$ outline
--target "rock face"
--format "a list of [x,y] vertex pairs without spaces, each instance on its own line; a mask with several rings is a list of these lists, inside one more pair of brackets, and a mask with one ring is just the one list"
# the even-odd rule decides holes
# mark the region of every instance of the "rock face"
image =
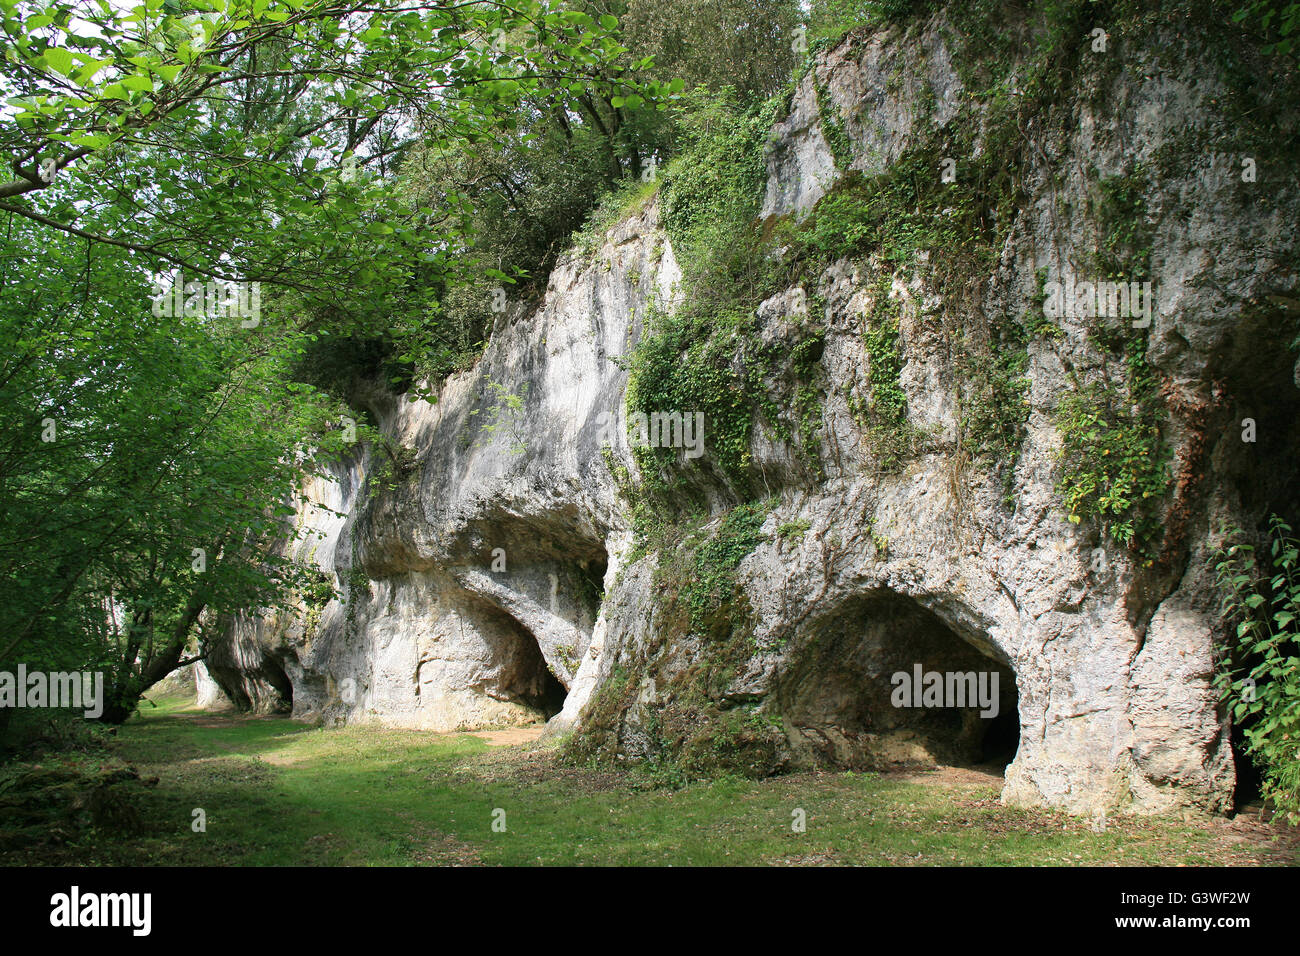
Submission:
[[534,313],[507,310],[478,366],[445,382],[436,405],[379,397],[376,413],[384,433],[413,452],[417,467],[387,471],[396,487],[377,491],[365,481],[383,450],[366,449],[350,467],[305,490],[298,525],[311,531],[296,546],[299,556],[333,575],[343,598],[287,617],[251,615],[229,622],[226,638],[208,656],[208,669],[238,703],[264,710],[292,703],[293,715],[336,722],[370,719],[435,730],[530,722],[556,714],[603,631],[597,617],[611,558],[625,534],[618,495],[601,444],[620,431],[607,413],[618,412],[627,378],[614,361],[631,350],[652,295],[667,301],[680,274],[651,208],[614,230],[592,263],[568,259],[553,272],[543,304]]
[[[750,453],[774,500],[762,517],[760,540],[736,568],[737,600],[751,623],[720,665],[713,638],[676,620],[656,571],[670,556],[634,548],[625,475],[637,473],[623,421],[627,374],[618,361],[635,347],[652,303],[671,308],[680,272],[654,202],[613,229],[590,261],[573,254],[556,267],[540,307],[506,311],[477,367],[445,382],[435,405],[377,396],[374,408],[384,433],[413,452],[414,467],[392,467],[393,489],[374,488],[383,452],[368,448],[330,481],[307,489],[298,522],[315,533],[294,546],[335,580],[343,598],[287,618],[252,615],[231,622],[206,667],[236,704],[332,722],[366,721],[440,730],[547,719],[597,751],[630,760],[700,743],[688,690],[722,718],[748,766],[762,773],[809,765],[874,766],[896,762],[1008,760],[1003,800],[1079,811],[1230,808],[1235,774],[1228,727],[1211,684],[1219,623],[1209,559],[1219,522],[1254,526],[1272,488],[1287,480],[1298,394],[1276,321],[1245,306],[1294,283],[1295,184],[1246,184],[1217,166],[1159,178],[1147,195],[1155,305],[1147,356],[1166,394],[1174,483],[1165,507],[1165,551],[1151,568],[1086,525],[1067,522],[1059,490],[1062,440],[1055,418],[1064,395],[1113,372],[1089,336],[1097,318],[1061,316],[1057,334],[1028,342],[1026,410],[1019,453],[996,469],[977,465],[966,449],[948,316],[1022,315],[1042,303],[1040,283],[1086,272],[1098,224],[1081,210],[1089,171],[1118,176],[1176,146],[1191,117],[1213,129],[1218,90],[1192,62],[1156,70],[1137,51],[1108,88],[1105,115],[1081,98],[1076,123],[1022,176],[1028,200],[979,295],[957,306],[936,295],[923,258],[895,271],[873,262],[835,262],[816,283],[826,331],[815,374],[823,394],[815,449],[758,426]],[[820,56],[773,133],[763,216],[802,216],[841,179],[824,125],[828,109],[837,115],[858,173],[880,173],[907,151],[925,125],[951,120],[964,91],[939,24],[896,43],[883,36],[850,39]],[[885,296],[894,310],[912,451],[899,468],[881,469],[859,409],[873,397],[863,322]],[[968,708],[895,707],[896,673],[931,672],[997,675],[996,716],[981,718]],[[802,318],[802,297],[783,293],[759,308],[765,341],[782,343]],[[1241,443],[1239,421],[1252,415],[1271,436],[1257,447]],[[728,502],[721,496],[704,534],[717,531]]]

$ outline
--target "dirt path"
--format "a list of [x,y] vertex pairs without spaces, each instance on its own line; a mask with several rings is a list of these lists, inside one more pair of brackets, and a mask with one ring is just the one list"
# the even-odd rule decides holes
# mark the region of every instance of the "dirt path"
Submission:
[[488,745],[493,747],[516,746],[534,742],[540,738],[544,732],[546,725],[538,724],[520,727],[516,727],[494,730],[472,731],[470,735],[485,741]]
[[906,782],[948,788],[991,787],[1001,788],[1004,781],[1004,775],[993,767],[966,767],[940,766],[932,770],[913,770],[899,771],[888,776]]

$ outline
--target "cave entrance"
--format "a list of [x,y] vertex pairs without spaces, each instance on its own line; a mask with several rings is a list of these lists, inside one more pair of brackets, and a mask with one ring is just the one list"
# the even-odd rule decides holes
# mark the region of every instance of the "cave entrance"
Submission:
[[1019,742],[1018,696],[1014,672],[985,633],[959,633],[911,598],[889,592],[875,592],[853,600],[807,626],[790,668],[778,681],[776,701],[786,723],[797,764],[853,769],[879,769],[940,763],[1002,773],[1015,756]]
[[979,764],[1003,774],[1007,766],[1013,761],[1018,750],[1020,737],[1020,723],[1018,709],[1018,696],[1015,692],[1014,675],[1008,672],[1012,686],[1013,697],[1009,708],[1004,706],[996,716],[990,719],[984,724],[980,739]]
[[265,680],[270,685],[278,699],[273,701],[271,705],[272,711],[276,713],[292,713],[294,695],[293,684],[286,670],[284,661],[277,657],[268,657],[262,672]]
[[513,701],[535,712],[540,719],[548,720],[562,710],[567,694],[567,689],[550,668],[532,631],[508,613],[497,609],[492,609],[498,625],[487,633],[492,637],[493,653],[497,670],[496,687],[488,692],[497,699]]
[[562,711],[568,691],[546,664],[538,648],[537,655],[539,663],[531,682],[532,691],[521,695],[521,700],[527,706],[539,712],[545,721]]
[[1246,750],[1245,729],[1234,720],[1231,724],[1230,741],[1235,767],[1235,776],[1233,804],[1235,812],[1239,812],[1245,808],[1260,803],[1263,797],[1262,780],[1260,773],[1253,760]]
[[259,713],[292,713],[295,688],[285,665],[291,651],[284,649],[273,651],[265,649],[256,640],[258,624],[239,614],[231,618],[221,641],[208,647],[205,664],[208,674],[237,711]]
[[513,601],[479,599],[486,613],[480,631],[491,648],[492,676],[485,689],[492,698],[514,702],[534,712],[540,719],[549,720],[563,710],[569,687],[588,648],[601,609],[609,556],[601,543],[536,534],[528,544],[513,547],[506,587],[515,594]]
[[[1206,421],[1205,434],[1222,436],[1206,449],[1206,459],[1215,461],[1215,470],[1221,477],[1224,500],[1237,499],[1237,514],[1259,516],[1255,529],[1262,541],[1269,539],[1266,515],[1279,514],[1294,525],[1300,514],[1300,464],[1293,450],[1300,444],[1300,391],[1297,387],[1295,353],[1275,347],[1279,329],[1287,327],[1292,317],[1291,308],[1279,298],[1268,297],[1243,313],[1221,349],[1215,350],[1205,378],[1220,383],[1225,393],[1217,414]],[[1262,803],[1262,775],[1246,751],[1245,733],[1254,718],[1240,725],[1229,710],[1230,740],[1236,771],[1233,805],[1239,810]],[[1243,441],[1245,421],[1240,415],[1230,415],[1229,409],[1248,409],[1253,428],[1250,442]],[[1248,668],[1259,662],[1255,657],[1233,662]]]

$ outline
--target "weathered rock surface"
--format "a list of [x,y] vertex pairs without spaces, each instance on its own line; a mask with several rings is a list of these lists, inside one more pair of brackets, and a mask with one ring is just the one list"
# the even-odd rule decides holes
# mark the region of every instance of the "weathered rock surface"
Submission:
[[[609,436],[626,451],[626,438],[607,413],[618,414],[627,375],[615,362],[632,348],[651,294],[668,300],[679,271],[651,210],[613,230],[593,263],[566,259],[552,274],[544,302],[535,312],[508,311],[476,369],[446,381],[436,404],[383,399],[376,411],[382,428],[394,441],[416,450],[415,472],[397,476],[398,488],[371,493],[363,480],[380,452],[369,448],[347,471],[307,489],[299,523],[314,532],[298,544],[300,556],[334,575],[344,598],[287,619],[255,614],[230,623],[229,637],[209,656],[208,669],[242,704],[268,710],[291,698],[295,716],[336,721],[368,719],[437,730],[528,722],[555,714],[590,653],[612,542],[624,537],[622,509],[601,445]],[[293,690],[286,694],[265,676],[278,665]]]
[[[1093,318],[1062,318],[1060,339],[1030,342],[1026,436],[1006,482],[965,453],[944,304],[932,291],[923,260],[879,286],[879,264],[838,262],[819,278],[826,333],[817,373],[824,389],[818,450],[792,447],[760,427],[751,454],[777,502],[762,526],[766,537],[740,565],[738,578],[753,619],[752,644],[714,689],[713,706],[744,716],[769,744],[766,768],[988,758],[991,728],[962,715],[892,707],[890,675],[913,668],[999,673],[1001,729],[1010,738],[1004,800],[1091,812],[1102,808],[1223,810],[1231,805],[1235,771],[1227,726],[1211,685],[1218,617],[1207,559],[1218,522],[1255,523],[1261,501],[1234,422],[1250,413],[1290,441],[1296,400],[1292,364],[1268,323],[1244,318],[1243,304],[1294,280],[1295,184],[1273,184],[1244,200],[1239,178],[1212,173],[1158,182],[1149,201],[1156,310],[1148,355],[1169,393],[1176,479],[1167,521],[1177,524],[1169,561],[1152,570],[1062,513],[1056,410],[1065,391],[1106,374],[1088,335]],[[441,730],[541,720],[599,737],[607,749],[634,760],[666,746],[662,724],[673,690],[709,651],[667,619],[653,572],[662,555],[634,555],[628,507],[614,475],[635,466],[620,419],[627,380],[618,362],[637,343],[652,295],[668,303],[680,273],[653,204],[613,230],[592,261],[564,258],[537,309],[508,311],[478,366],[445,382],[436,405],[395,399],[377,403],[382,430],[415,452],[416,467],[390,491],[367,491],[376,450],[307,493],[299,521],[322,536],[303,540],[301,556],[333,575],[344,597],[286,620],[252,615],[233,623],[207,668],[236,703],[268,709],[291,700],[294,716],[332,721],[371,721]],[[1101,114],[1081,100],[1074,132],[1024,175],[1032,199],[970,313],[1021,315],[1039,301],[1038,271],[1085,273],[1097,226],[1085,214],[1059,214],[1086,194],[1085,165],[1117,175],[1174,144],[1191,116],[1213,116],[1216,90],[1195,68],[1153,70],[1137,55],[1108,94],[1126,108]],[[963,90],[939,28],[892,46],[882,36],[845,43],[823,55],[775,132],[763,215],[803,214],[841,177],[821,126],[815,85],[823,86],[842,119],[858,171],[879,172],[905,152],[922,124],[950,119]],[[896,300],[909,426],[924,439],[900,470],[881,473],[855,409],[871,399],[862,321],[879,294]],[[760,308],[765,337],[778,342],[798,317],[788,294]],[[629,685],[623,705],[592,723],[602,690]],[[810,478],[806,455],[818,455],[821,477]]]

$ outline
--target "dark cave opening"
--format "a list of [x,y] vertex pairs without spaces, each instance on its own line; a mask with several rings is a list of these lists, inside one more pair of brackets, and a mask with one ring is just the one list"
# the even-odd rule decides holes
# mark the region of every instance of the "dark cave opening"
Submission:
[[[568,694],[568,682],[572,680],[587,650],[601,608],[609,562],[608,554],[601,541],[557,532],[556,524],[532,527],[529,541],[508,540],[509,561],[494,569],[503,590],[511,593],[510,599],[478,596],[470,604],[477,609],[476,629],[490,647],[490,673],[482,690],[493,699],[514,702],[534,712],[539,719],[548,720],[562,711]],[[502,541],[499,530],[494,540]]]
[[255,663],[246,659],[241,662],[232,659],[229,654],[209,653],[205,661],[208,673],[237,711],[242,712],[289,714],[293,711],[294,687],[285,667],[284,659],[280,654],[259,649]]
[[562,710],[568,691],[548,665],[535,636],[526,628],[515,622],[517,635],[513,665],[507,675],[503,690],[528,708],[538,712],[543,720],[548,720]]
[[[547,721],[562,710],[568,691],[542,660],[539,674],[535,675],[535,685],[539,689],[531,694],[521,695],[521,700],[530,707],[540,712]],[[538,658],[542,657],[538,651]]]
[[274,704],[273,708],[276,712],[291,713],[293,708],[293,685],[280,659],[269,656],[263,669],[263,677],[279,696],[279,701]]
[[600,557],[582,561],[579,565],[579,572],[584,592],[583,598],[594,620],[599,611],[601,601],[604,591],[604,581],[608,567],[608,556],[602,549]]
[[1261,776],[1253,760],[1245,751],[1245,739],[1243,727],[1233,722],[1231,728],[1231,735],[1230,739],[1235,768],[1234,810],[1238,812],[1248,805],[1261,801],[1263,796]]
[[[1257,549],[1264,578],[1273,572],[1268,550],[1272,541],[1270,518],[1275,514],[1295,528],[1300,527],[1300,459],[1293,453],[1300,441],[1300,395],[1295,351],[1278,345],[1294,339],[1295,317],[1294,304],[1287,297],[1266,297],[1244,313],[1213,359],[1214,379],[1223,390],[1216,413],[1207,426],[1207,432],[1220,436],[1206,458],[1222,471],[1223,486],[1217,497],[1230,503],[1250,542]],[[1230,722],[1230,738],[1235,767],[1234,805],[1237,810],[1262,801],[1262,782],[1259,770],[1245,749],[1245,732],[1259,716],[1248,717],[1240,724],[1229,705],[1225,719]],[[1235,641],[1233,626],[1228,624],[1220,634],[1225,654],[1235,667],[1248,672],[1262,660]]]
[[495,690],[490,692],[497,699],[513,700],[536,712],[541,719],[548,720],[562,710],[568,691],[549,666],[534,633],[511,615],[499,609],[492,609],[500,625],[491,632],[496,634],[495,653],[500,669]]
[[912,598],[885,591],[859,596],[809,625],[799,642],[802,646],[778,684],[776,703],[794,731],[790,741],[798,763],[853,769],[871,769],[940,763],[1002,773],[1014,758],[1019,745],[1020,725],[1015,674],[990,640],[982,633],[961,634]]
[[1020,738],[1020,727],[1018,707],[1014,707],[988,720],[980,743],[979,763],[990,768],[996,767],[1001,773],[1013,761],[1018,750]]

